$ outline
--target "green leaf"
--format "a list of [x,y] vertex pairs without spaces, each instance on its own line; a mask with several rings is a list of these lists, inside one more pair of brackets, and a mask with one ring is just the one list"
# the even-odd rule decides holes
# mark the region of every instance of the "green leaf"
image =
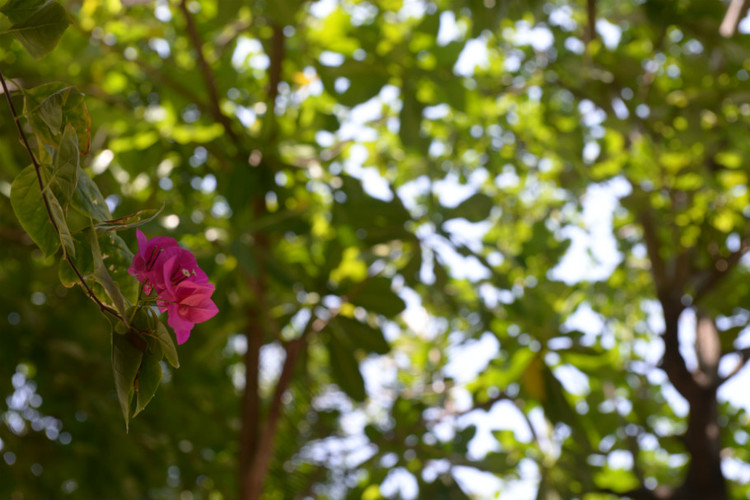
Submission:
[[36,134],[47,144],[57,147],[60,130],[69,123],[74,127],[78,140],[78,147],[81,154],[87,154],[89,149],[91,120],[82,94],[66,83],[60,82],[51,82],[46,84],[29,89],[24,89],[24,112]]
[[79,167],[77,173],[77,184],[71,200],[71,206],[84,215],[92,218],[97,221],[103,221],[111,219],[111,214],[104,198],[95,182],[89,176],[84,170]]
[[75,248],[71,234],[67,224],[63,209],[54,194],[50,192],[46,194],[48,201],[52,217],[55,222],[60,240],[67,255],[75,257],[76,253]]
[[134,393],[134,385],[143,357],[144,353],[133,345],[128,335],[122,335],[112,332],[112,362],[117,396],[126,425],[127,430],[129,426],[130,412],[130,408]]
[[56,252],[60,240],[51,223],[42,198],[38,180],[34,166],[28,166],[20,172],[11,185],[11,193],[10,198],[12,207],[21,225],[46,256],[52,255]]
[[53,158],[52,171],[52,177],[49,182],[54,184],[58,188],[56,191],[63,196],[62,204],[67,205],[76,190],[77,182],[77,176],[79,168],[79,155],[77,138],[75,130],[72,125],[67,124],[58,148]]
[[456,207],[447,211],[445,215],[445,219],[459,218],[463,218],[471,222],[479,222],[485,220],[488,216],[495,203],[492,198],[482,193],[477,193],[465,200]]
[[127,310],[129,306],[125,298],[120,290],[113,280],[103,261],[97,234],[95,231],[91,231],[89,236],[94,264],[94,275],[96,279],[102,286],[109,296],[113,305],[127,324]]
[[405,303],[391,288],[391,280],[384,277],[376,277],[368,279],[362,286],[355,285],[349,292],[351,295],[350,300],[353,304],[364,307],[365,309],[391,317],[395,316],[405,309]]
[[[70,255],[73,259],[74,263],[85,280],[93,276],[94,270],[94,266],[91,249],[88,239],[84,233],[78,233],[73,236],[73,242],[76,248],[75,255]],[[67,261],[68,260],[62,259],[59,264],[58,276],[63,286],[69,288],[80,284],[79,279]]]
[[[36,132],[41,134],[45,137],[51,137],[59,134],[63,123],[63,108],[72,87],[62,82],[51,82],[40,86],[24,90],[24,112]],[[46,141],[53,144],[53,141]]]
[[0,10],[13,24],[21,23],[27,19],[50,0],[9,0]]
[[153,397],[161,381],[162,373],[160,362],[163,356],[160,344],[156,339],[149,339],[147,350],[143,353],[143,357],[135,384],[136,392],[136,407],[133,414],[134,417],[144,410]]
[[153,333],[161,345],[163,353],[169,364],[176,368],[180,366],[176,347],[173,339],[170,335],[168,330],[161,322],[157,322],[155,331]]
[[353,319],[338,315],[334,320],[332,326],[340,330],[340,335],[348,336],[354,348],[359,348],[364,350],[369,353],[385,354],[390,351],[390,346],[385,339],[381,330],[377,329]]
[[36,59],[42,58],[53,50],[70,24],[70,19],[64,7],[56,2],[48,2],[43,5],[22,22],[15,24],[7,31],[22,44],[28,53]]
[[164,205],[158,209],[144,209],[129,215],[117,219],[105,220],[95,225],[96,229],[101,233],[103,232],[114,231],[124,229],[131,229],[146,224],[158,216],[162,212]]
[[[317,65],[317,70],[326,89],[330,94],[336,96],[340,103],[347,106],[354,106],[370,99],[378,94],[382,88],[389,80],[389,74],[382,66],[372,61],[347,60],[341,66],[333,67]],[[336,80],[340,78],[345,78],[350,82],[348,87],[343,93],[339,93],[335,90]]]
[[346,336],[338,335],[334,333],[328,343],[329,358],[332,376],[336,384],[340,387],[343,392],[356,401],[361,402],[365,400],[366,396],[365,383],[360,371],[358,362],[354,355],[352,346]]

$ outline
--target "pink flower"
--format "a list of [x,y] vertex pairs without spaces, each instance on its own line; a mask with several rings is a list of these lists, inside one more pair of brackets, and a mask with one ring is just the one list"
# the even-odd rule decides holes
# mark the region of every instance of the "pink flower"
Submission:
[[144,290],[146,294],[150,294],[153,286],[158,289],[163,288],[162,279],[162,266],[166,259],[164,253],[166,249],[179,249],[178,243],[174,238],[161,236],[148,240],[142,231],[138,229],[136,232],[138,244],[138,251],[135,256],[132,264],[128,270],[129,274],[136,277],[138,281],[144,284]]
[[144,290],[147,295],[156,292],[157,305],[161,312],[168,312],[168,325],[175,330],[178,344],[184,343],[188,338],[195,323],[206,321],[218,313],[218,308],[210,298],[214,290],[214,285],[210,284],[204,271],[199,268],[195,256],[189,251],[181,248],[172,237],[156,237],[150,240],[139,230],[137,230],[138,250],[128,272],[144,284]]
[[206,281],[191,278],[197,278],[190,269],[182,264],[191,262],[183,253],[171,256],[163,265],[163,281],[165,288],[157,298],[157,304],[162,312],[166,311],[168,315],[168,324],[175,330],[178,344],[182,344],[188,339],[194,324],[208,320],[218,313],[218,308],[210,298],[214,290],[214,286]]

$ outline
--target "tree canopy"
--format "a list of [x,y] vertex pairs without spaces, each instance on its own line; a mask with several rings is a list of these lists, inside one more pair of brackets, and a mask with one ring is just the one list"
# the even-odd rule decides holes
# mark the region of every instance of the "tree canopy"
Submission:
[[[749,496],[748,412],[727,389],[740,390],[750,352],[747,331],[750,318],[748,150],[750,43],[745,1],[691,0],[565,1],[449,0],[8,0],[0,9],[0,72],[4,90],[0,168],[0,455],[0,497],[16,500],[43,498],[276,499],[484,498],[495,494],[542,499],[722,500]],[[135,228],[149,237],[173,237],[195,263],[177,270],[174,287],[199,284],[206,302],[205,270],[219,313],[187,317],[192,297],[129,273],[137,254],[150,273],[159,253],[145,254]],[[174,345],[177,313],[196,324],[186,342]]]

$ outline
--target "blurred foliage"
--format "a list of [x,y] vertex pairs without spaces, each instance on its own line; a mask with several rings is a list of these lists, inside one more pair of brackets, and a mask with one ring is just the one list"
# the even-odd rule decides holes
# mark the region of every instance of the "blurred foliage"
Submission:
[[[750,317],[748,267],[740,257],[748,247],[748,151],[750,43],[744,31],[723,39],[717,31],[727,6],[717,0],[596,2],[595,37],[583,2],[453,1],[158,0],[125,7],[117,0],[30,2],[46,17],[63,5],[67,12],[36,45],[19,34],[16,0],[3,6],[0,70],[20,88],[65,92],[66,120],[46,117],[82,155],[77,169],[66,167],[86,196],[75,197],[62,181],[53,193],[100,222],[94,229],[75,226],[64,251],[79,255],[87,232],[102,231],[109,271],[131,301],[125,271],[136,234],[122,226],[160,214],[142,227],[149,236],[171,235],[191,249],[215,286],[220,315],[196,327],[189,342],[179,347],[180,369],[161,363],[164,378],[153,400],[125,432],[110,364],[110,325],[51,254],[62,252],[44,231],[19,223],[11,207],[11,183],[33,171],[6,106],[0,128],[0,387],[0,498],[237,499],[242,397],[249,332],[262,332],[259,389],[264,411],[271,405],[288,344],[306,339],[286,392],[263,499],[483,498],[471,472],[498,478],[503,491],[529,483],[539,499],[606,499],[641,486],[682,485],[690,458],[680,437],[687,425],[685,406],[660,368],[661,330],[651,230],[667,275],[681,279],[680,299],[715,319],[730,368]],[[718,415],[731,499],[748,496],[747,469],[748,414],[724,401]],[[102,262],[78,262],[92,276]],[[141,213],[122,225],[103,221]],[[53,165],[63,153],[63,147],[49,153]],[[704,291],[719,270],[722,281]]]

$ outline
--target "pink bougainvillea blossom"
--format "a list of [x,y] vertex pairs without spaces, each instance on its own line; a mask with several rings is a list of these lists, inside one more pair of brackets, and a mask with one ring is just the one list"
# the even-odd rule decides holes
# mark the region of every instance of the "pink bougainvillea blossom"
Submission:
[[180,248],[175,239],[168,237],[158,237],[148,240],[139,229],[137,233],[139,249],[128,272],[143,283],[146,295],[155,292],[157,305],[161,312],[167,312],[169,325],[176,333],[178,344],[182,344],[188,339],[194,324],[208,320],[218,313],[218,308],[210,298],[214,290],[214,285],[208,282],[208,277],[198,265],[195,257],[190,251]]
[[129,274],[136,277],[138,281],[144,284],[144,292],[150,295],[152,288],[156,288],[158,293],[159,288],[163,288],[161,267],[166,259],[164,253],[166,249],[180,249],[177,242],[174,238],[161,236],[148,240],[143,232],[139,228],[136,232],[138,244],[138,251],[134,257],[133,263],[128,270]]
[[218,314],[218,308],[210,298],[214,290],[214,286],[207,282],[199,282],[191,279],[191,272],[180,264],[180,257],[176,255],[168,259],[163,268],[163,281],[166,289],[158,296],[157,303],[162,312],[166,311],[168,315],[168,323],[175,331],[177,338],[178,344],[184,343],[188,338],[195,323],[203,322]]

